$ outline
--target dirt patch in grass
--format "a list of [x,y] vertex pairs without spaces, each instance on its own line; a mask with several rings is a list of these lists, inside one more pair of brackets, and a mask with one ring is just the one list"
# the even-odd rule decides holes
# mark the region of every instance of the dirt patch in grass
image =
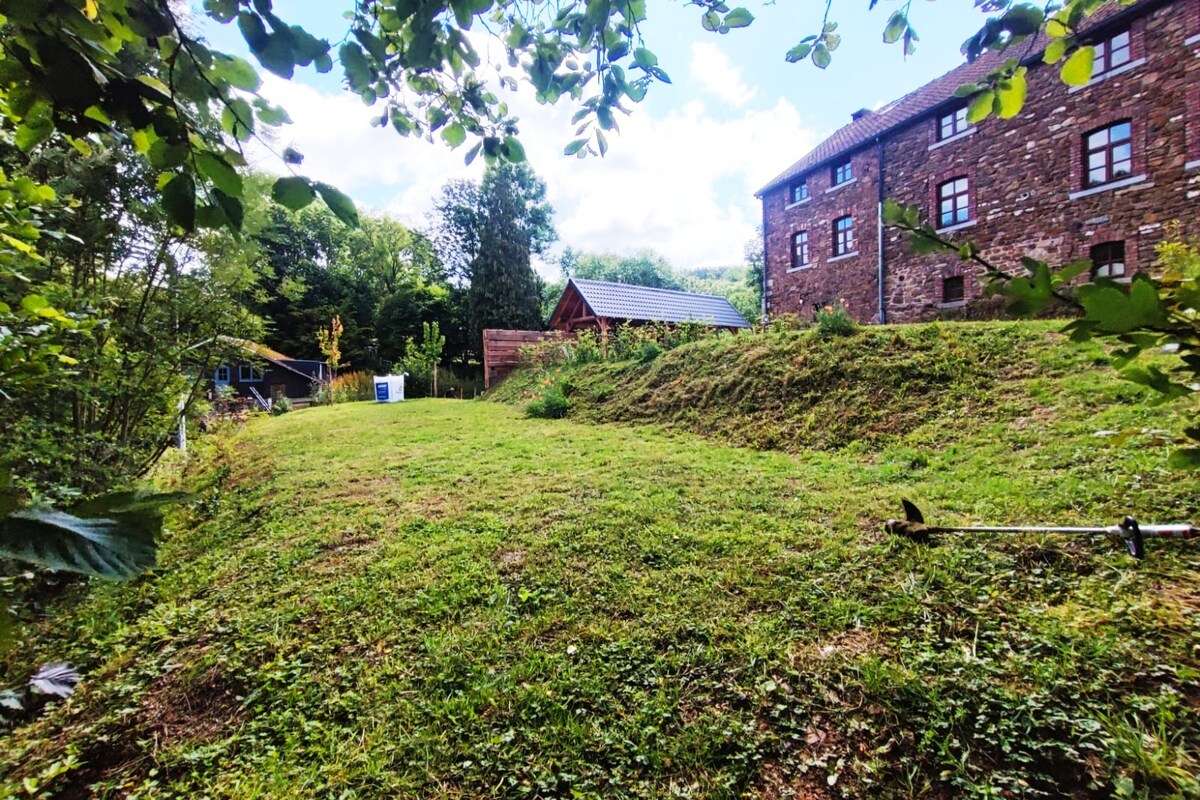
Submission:
[[245,721],[246,717],[240,697],[241,687],[218,666],[213,666],[191,680],[182,677],[183,670],[173,670],[158,678],[149,688],[141,704],[139,720],[152,739],[155,752],[182,742],[201,744],[217,740],[225,733]]
[[834,636],[824,640],[802,644],[791,650],[788,655],[789,664],[794,667],[807,663],[825,661],[836,658],[854,658],[869,652],[882,655],[887,653],[887,645],[875,632],[858,628]]
[[826,776],[810,769],[806,772],[776,764],[764,764],[760,771],[759,784],[757,788],[758,796],[764,800],[822,800],[837,796],[828,784]]
[[498,571],[503,575],[520,571],[525,564],[526,556],[525,551],[518,549],[507,549],[496,554],[495,559]]

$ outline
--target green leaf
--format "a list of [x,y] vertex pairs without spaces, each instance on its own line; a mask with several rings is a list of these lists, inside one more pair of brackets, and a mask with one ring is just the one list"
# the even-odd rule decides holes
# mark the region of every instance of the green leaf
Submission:
[[1091,80],[1094,63],[1094,49],[1090,46],[1085,46],[1078,49],[1068,57],[1061,69],[1061,79],[1070,86],[1081,86],[1086,84]]
[[254,99],[253,104],[257,112],[257,118],[264,124],[270,126],[276,126],[286,124],[290,124],[292,121],[286,110],[281,107],[273,105],[262,97]]
[[706,31],[713,32],[717,31],[721,25],[721,21],[719,15],[712,11],[709,11],[703,15],[701,20],[702,26]]
[[645,68],[656,66],[658,62],[657,56],[649,50],[643,47],[638,47],[633,52],[634,63],[638,66]]
[[812,49],[812,44],[802,42],[794,47],[786,54],[785,59],[790,63],[796,63],[807,58]]
[[286,79],[292,79],[298,60],[294,45],[294,40],[288,33],[276,32],[271,34],[264,48],[255,53],[263,67],[269,71]]
[[248,11],[241,11],[238,15],[238,26],[251,51],[256,53],[266,46],[269,35],[262,20],[258,15]]
[[1169,468],[1192,470],[1200,469],[1200,448],[1190,447],[1188,448],[1181,448],[1174,451],[1168,456],[1167,464]]
[[572,141],[564,149],[564,155],[569,156],[577,155],[587,144],[587,139],[580,138]]
[[725,27],[732,29],[745,27],[750,25],[755,19],[751,12],[747,9],[743,7],[738,7],[729,12],[725,17],[724,22]]
[[276,180],[272,187],[271,194],[274,201],[293,211],[297,211],[311,204],[316,196],[315,192],[308,179],[298,176],[290,176]]
[[890,17],[883,33],[883,41],[888,44],[893,44],[899,40],[908,26],[908,21],[906,16],[902,11],[896,10]]
[[513,163],[523,163],[526,159],[526,154],[522,144],[515,137],[509,136],[504,139],[502,146],[507,160]]
[[325,183],[317,182],[313,185],[331,211],[345,224],[356,228],[359,224],[359,217],[356,207],[350,198],[335,187]]
[[161,194],[163,206],[170,220],[185,231],[191,231],[195,229],[196,209],[195,184],[192,175],[185,173],[180,173],[171,178],[163,187]]
[[1053,276],[1053,283],[1056,287],[1068,284],[1080,275],[1087,273],[1092,268],[1092,263],[1090,259],[1084,259],[1072,262],[1058,270]]
[[977,84],[962,84],[954,91],[954,96],[960,98],[965,98],[970,97],[978,93],[982,88]]
[[825,69],[832,63],[832,55],[824,44],[817,44],[813,51],[813,62],[818,68]]
[[1002,22],[1012,36],[1022,37],[1033,35],[1040,30],[1045,17],[1042,9],[1030,4],[1022,4],[1011,7],[1002,18]]
[[222,113],[221,121],[223,130],[239,141],[246,141],[251,137],[254,127],[254,116],[249,104],[244,98],[235,97],[227,104]]
[[55,129],[52,116],[52,107],[47,103],[39,101],[32,106],[17,129],[15,135],[15,143],[21,151],[28,152],[51,137]]
[[347,42],[339,49],[339,58],[344,70],[350,88],[357,93],[362,91],[370,86],[374,79],[374,71],[367,61],[365,52],[360,45],[354,42]]
[[453,148],[456,148],[465,142],[466,132],[462,124],[458,123],[454,123],[445,127],[441,133],[443,140]]
[[126,526],[113,519],[85,519],[65,512],[47,508],[26,508],[0,520],[0,555],[51,569],[79,573],[107,579],[126,580],[154,566],[156,547],[153,536],[134,526]]
[[49,301],[45,297],[36,294],[32,294],[24,297],[21,302],[22,308],[29,313],[36,314],[42,310],[50,307]]
[[1067,40],[1063,39],[1053,39],[1047,46],[1043,56],[1043,62],[1047,64],[1054,64],[1061,60],[1065,55],[1068,45]]
[[204,152],[196,155],[196,165],[200,173],[206,177],[219,189],[227,195],[233,197],[240,197],[243,193],[243,184],[241,176],[222,158],[210,152]]
[[217,53],[211,75],[215,79],[224,81],[232,86],[246,91],[255,92],[261,87],[261,81],[257,72],[250,63],[240,57]]
[[1025,102],[1027,91],[1027,86],[1025,74],[1025,68],[1021,67],[997,92],[995,108],[998,118],[1009,119],[1018,115]]
[[968,107],[967,118],[968,122],[974,124],[982,121],[988,117],[992,112],[996,97],[995,92],[991,90],[985,90],[976,95]]

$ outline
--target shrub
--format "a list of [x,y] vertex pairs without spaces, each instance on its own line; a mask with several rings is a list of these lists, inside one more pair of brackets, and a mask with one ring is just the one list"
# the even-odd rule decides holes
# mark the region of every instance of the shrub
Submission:
[[271,415],[278,416],[287,413],[293,410],[293,406],[290,400],[286,397],[281,395],[273,399],[271,405]]
[[526,407],[526,416],[544,419],[557,419],[565,417],[569,409],[570,403],[563,390],[563,386],[554,386],[544,390],[541,396],[529,403]]
[[800,330],[809,327],[810,323],[801,318],[799,315],[791,313],[784,313],[773,316],[770,320],[768,328],[771,333],[785,333]]
[[374,399],[374,380],[372,372],[362,371],[354,371],[341,374],[334,378],[325,386],[318,389],[317,396],[318,402],[322,404],[333,404],[360,401],[369,401]]
[[652,340],[649,340],[642,343],[638,354],[638,361],[642,363],[647,363],[652,361],[660,355],[662,350],[658,343]]
[[850,317],[845,300],[840,300],[835,304],[827,305],[817,311],[816,316],[816,335],[822,338],[828,338],[853,335],[858,329],[857,323]]

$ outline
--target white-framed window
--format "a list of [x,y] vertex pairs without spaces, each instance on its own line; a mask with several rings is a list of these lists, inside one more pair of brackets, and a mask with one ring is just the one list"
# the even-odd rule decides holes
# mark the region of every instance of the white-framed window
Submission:
[[852,216],[844,216],[835,220],[833,224],[833,251],[835,257],[851,254],[855,249],[855,237]]
[[969,179],[965,176],[960,176],[943,183],[938,186],[938,196],[939,206],[938,213],[939,227],[944,228],[964,223],[970,219],[969,186]]
[[938,141],[944,141],[967,131],[970,126],[967,120],[967,107],[963,106],[953,111],[941,115],[938,121]]
[[793,235],[792,268],[802,268],[810,265],[810,252],[808,235],[808,231],[799,231]]
[[260,370],[250,364],[240,364],[238,369],[239,375],[239,382],[246,383],[258,382],[262,381],[263,376]]
[[1084,170],[1084,187],[1101,185],[1128,177],[1133,174],[1132,127],[1130,120],[1124,120],[1088,133],[1084,138],[1083,166]]
[[831,178],[831,182],[833,186],[841,185],[850,181],[854,177],[851,159],[848,158],[844,161],[836,164],[832,167]]
[[214,375],[215,382],[220,383],[228,383],[230,379],[230,369],[228,365],[223,365],[216,368]]

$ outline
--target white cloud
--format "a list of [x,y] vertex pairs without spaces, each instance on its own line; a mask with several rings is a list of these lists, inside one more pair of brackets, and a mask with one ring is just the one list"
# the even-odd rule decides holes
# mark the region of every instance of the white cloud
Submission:
[[741,71],[717,45],[711,42],[697,42],[692,44],[690,69],[692,78],[695,84],[727,104],[739,108],[749,102],[757,93],[757,89],[751,89],[743,80]]
[[[546,180],[561,245],[592,251],[630,252],[650,247],[683,268],[739,263],[745,242],[754,237],[762,212],[753,192],[815,144],[813,132],[805,130],[798,110],[783,99],[770,108],[715,116],[696,100],[664,113],[653,113],[649,101],[619,120],[621,134],[612,134],[606,158],[564,158],[562,148],[572,137],[571,106],[539,107],[525,90],[508,99],[521,120],[521,137],[534,170]],[[391,128],[370,127],[370,117],[379,113],[348,93],[326,94],[300,83],[267,78],[264,93],[288,110],[295,124],[281,130],[279,149],[290,144],[305,155],[302,173],[338,186],[364,205],[374,206],[409,225],[422,226],[441,186],[450,179],[480,175],[482,158],[469,168],[462,163],[465,151],[398,136]],[[655,87],[661,95],[671,87]]]

